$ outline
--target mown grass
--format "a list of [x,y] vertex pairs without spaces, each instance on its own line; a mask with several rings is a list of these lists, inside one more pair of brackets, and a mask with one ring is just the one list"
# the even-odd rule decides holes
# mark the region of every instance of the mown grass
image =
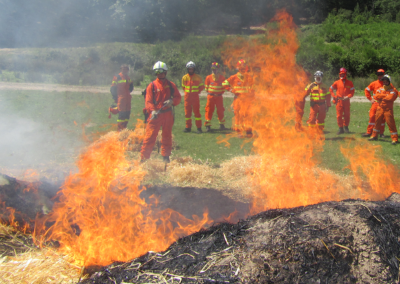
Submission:
[[[0,91],[1,110],[3,114],[11,114],[15,117],[35,122],[43,126],[48,131],[41,133],[51,135],[56,132],[64,132],[71,141],[70,147],[82,146],[79,141],[83,141],[83,128],[87,137],[94,139],[97,135],[116,129],[116,115],[108,120],[108,107],[112,102],[111,95],[105,94],[83,93],[73,93],[69,92],[61,93],[37,91],[10,91]],[[218,128],[218,122],[215,113],[213,119],[213,132],[200,134],[192,133],[182,133],[185,126],[183,103],[175,108],[175,123],[173,131],[178,148],[173,151],[172,157],[191,156],[196,159],[216,165],[226,160],[234,157],[251,153],[251,145],[247,139],[234,138],[230,140],[231,144],[229,148],[217,143],[217,138],[227,132],[220,132],[215,128]],[[334,107],[329,110],[326,120],[326,139],[323,151],[316,154],[316,159],[320,161],[320,166],[341,173],[349,163],[340,152],[340,146],[359,142],[354,138],[361,139],[360,135],[366,131],[368,120],[369,103],[351,103],[351,113],[350,134],[337,136],[336,132],[338,128],[336,121],[336,113]],[[382,145],[383,158],[400,167],[400,156],[399,145],[392,147],[390,137],[372,144]],[[128,127],[133,129],[136,119],[143,119],[142,109],[144,104],[142,96],[133,96],[131,120]],[[226,126],[231,126],[233,112],[230,107],[233,98],[224,98],[226,113]],[[397,126],[400,127],[400,106],[396,104],[394,109]],[[204,108],[207,100],[203,96],[200,101],[201,105],[201,112],[204,118]],[[303,120],[305,126],[309,111],[308,103]],[[386,134],[390,133],[387,128]],[[195,131],[195,126],[191,129]]]

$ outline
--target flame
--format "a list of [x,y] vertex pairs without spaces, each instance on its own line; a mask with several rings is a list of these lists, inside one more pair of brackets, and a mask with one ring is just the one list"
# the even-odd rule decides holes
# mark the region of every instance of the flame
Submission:
[[[68,177],[62,188],[59,201],[48,216],[37,222],[34,234],[36,238],[42,242],[50,240],[57,240],[60,244],[60,251],[73,257],[78,265],[106,265],[116,261],[127,261],[144,254],[149,251],[162,251],[179,238],[197,231],[211,222],[208,218],[208,211],[204,212],[202,218],[192,215],[193,221],[170,209],[162,210],[158,209],[155,202],[147,204],[140,196],[140,192],[147,189],[139,187],[145,173],[138,161],[127,161],[124,154],[139,138],[137,132],[127,131],[119,132],[111,132],[87,148],[86,152],[81,155],[77,164],[79,172]],[[121,139],[121,135],[129,135],[128,139]],[[46,224],[53,224],[46,230]]]
[[[376,151],[369,145],[358,146],[355,151],[343,148],[342,152],[350,161],[350,166],[359,182],[358,190],[348,191],[336,182],[335,176],[330,172],[317,167],[316,153],[323,150],[324,140],[323,134],[316,139],[314,133],[296,132],[294,128],[295,112],[295,100],[303,97],[305,86],[310,83],[305,72],[296,62],[296,54],[299,44],[297,37],[297,28],[291,15],[282,9],[272,20],[269,30],[263,35],[258,35],[249,40],[244,38],[236,38],[225,44],[223,54],[224,63],[232,68],[236,67],[238,60],[245,59],[251,67],[261,67],[257,74],[253,74],[255,99],[242,100],[244,107],[250,114],[247,118],[247,124],[252,124],[252,128],[256,135],[253,141],[253,151],[261,156],[261,162],[253,168],[250,175],[254,188],[251,194],[252,202],[251,215],[272,208],[285,208],[308,205],[331,200],[341,200],[345,198],[384,198],[394,191],[399,192],[398,176],[393,166],[384,166],[385,162],[372,154]],[[372,169],[377,173],[380,167],[388,172],[374,181],[370,180],[370,188],[366,188],[361,183],[361,177],[356,171],[361,170],[367,177]],[[228,138],[219,138],[219,142],[229,146]],[[370,159],[375,162],[366,163]]]

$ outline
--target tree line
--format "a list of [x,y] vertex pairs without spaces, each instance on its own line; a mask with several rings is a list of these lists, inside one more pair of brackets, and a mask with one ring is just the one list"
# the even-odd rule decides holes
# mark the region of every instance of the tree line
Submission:
[[277,10],[284,8],[293,15],[297,24],[320,23],[324,21],[330,13],[338,13],[351,18],[352,12],[366,13],[370,16],[379,17],[384,21],[393,22],[400,22],[400,0],[285,0],[281,1],[267,0],[129,0],[122,1],[116,0],[71,0],[67,1],[55,0],[0,0],[0,47],[55,47],[88,45],[98,42],[139,42],[152,43],[169,39],[178,40],[189,34],[211,35],[225,33],[247,33],[249,27],[260,25],[269,21],[274,15]]

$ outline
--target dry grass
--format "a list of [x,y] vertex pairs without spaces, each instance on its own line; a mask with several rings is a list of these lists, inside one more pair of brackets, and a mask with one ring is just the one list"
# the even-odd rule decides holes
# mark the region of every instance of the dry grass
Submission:
[[[26,250],[21,253],[17,253],[17,249],[21,248],[21,242],[33,236],[23,234],[24,238],[21,238],[21,233],[6,225],[0,224],[0,232],[2,239],[8,240],[7,243],[9,250],[14,250],[15,254],[6,256],[4,250],[0,259],[0,283],[30,283],[34,284],[45,283],[77,283],[81,275],[81,269],[71,264],[66,256],[61,255],[49,248],[39,249],[28,243],[23,245]],[[16,249],[12,249],[14,245]]]

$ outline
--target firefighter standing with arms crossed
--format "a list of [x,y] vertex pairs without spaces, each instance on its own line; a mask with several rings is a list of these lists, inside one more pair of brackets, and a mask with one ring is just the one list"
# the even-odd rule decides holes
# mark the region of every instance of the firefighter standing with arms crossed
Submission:
[[202,124],[200,110],[200,106],[199,93],[204,89],[204,85],[201,77],[197,74],[195,74],[195,69],[196,67],[194,62],[189,61],[186,66],[188,74],[184,75],[182,79],[182,86],[184,93],[184,98],[185,116],[186,124],[184,132],[191,132],[192,122],[191,115],[192,117],[192,109],[194,114],[196,127],[197,127],[197,133],[202,133]]
[[118,132],[126,128],[130,117],[131,109],[131,101],[132,97],[130,93],[133,91],[133,84],[132,80],[128,77],[129,69],[129,65],[123,64],[120,69],[121,71],[120,73],[113,77],[112,85],[110,89],[112,95],[114,100],[117,105],[118,111],[115,113],[118,113],[118,120],[117,118],[118,126]]
[[330,100],[331,96],[328,88],[322,81],[323,76],[323,72],[317,70],[314,75],[315,81],[307,86],[305,89],[305,93],[304,97],[310,95],[310,113],[309,118],[307,122],[312,134],[322,135],[324,130],[326,114],[328,110],[331,105]]
[[214,112],[215,106],[216,108],[220,126],[220,130],[224,130],[226,129],[224,125],[225,124],[224,113],[223,97],[222,96],[225,90],[222,84],[225,80],[225,77],[219,73],[220,66],[217,62],[213,62],[211,66],[212,74],[206,77],[205,82],[205,89],[208,94],[207,99],[207,103],[205,109],[205,122],[206,132],[209,132],[211,129],[211,120]]
[[[382,79],[385,74],[385,72],[383,69],[379,69],[376,74],[377,74],[378,80],[374,81],[368,85],[365,90],[365,95],[372,104],[369,113],[369,121],[366,133],[362,134],[363,137],[370,137],[372,134],[374,128],[376,128],[380,130],[380,136],[381,138],[385,138],[384,134],[385,124],[385,120],[384,116],[380,127],[379,125],[375,125],[375,118],[377,109],[379,105],[376,101],[375,102],[374,96],[379,88],[383,87],[383,84]],[[371,97],[371,93],[372,91],[372,95]]]
[[252,117],[250,114],[250,107],[253,102],[254,98],[254,94],[252,90],[253,83],[253,79],[248,72],[248,67],[244,59],[238,60],[237,66],[238,74],[233,75],[223,82],[223,86],[224,86],[226,90],[231,91],[234,95],[233,107],[234,111],[235,121],[234,129],[239,135],[239,137],[243,137],[241,133],[243,129],[246,132],[246,136],[251,137],[253,136],[251,127],[252,123]]
[[398,96],[398,92],[391,84],[391,79],[389,75],[384,75],[381,80],[382,80],[383,86],[376,91],[374,98],[378,105],[376,112],[375,121],[375,128],[373,129],[372,136],[367,140],[373,141],[378,139],[378,135],[380,131],[379,127],[384,119],[385,119],[389,129],[391,136],[392,141],[392,145],[396,145],[398,142],[398,135],[393,113],[393,105]]
[[[347,80],[347,70],[344,68],[340,68],[339,76],[339,80],[335,81],[329,89],[330,92],[333,98],[333,103],[336,104],[336,109],[337,121],[339,128],[337,135],[350,132],[348,127],[350,120],[350,98],[353,97],[355,90],[352,81]],[[335,96],[334,91],[337,91]]]
[[158,78],[149,85],[146,90],[145,106],[147,111],[151,113],[147,123],[145,135],[141,151],[141,162],[149,158],[154,146],[160,128],[162,128],[161,150],[161,154],[165,163],[169,163],[170,161],[169,157],[171,153],[172,143],[172,129],[174,122],[173,107],[179,104],[181,100],[181,96],[175,84],[166,79],[168,69],[165,63],[158,61],[153,67],[153,71]]

